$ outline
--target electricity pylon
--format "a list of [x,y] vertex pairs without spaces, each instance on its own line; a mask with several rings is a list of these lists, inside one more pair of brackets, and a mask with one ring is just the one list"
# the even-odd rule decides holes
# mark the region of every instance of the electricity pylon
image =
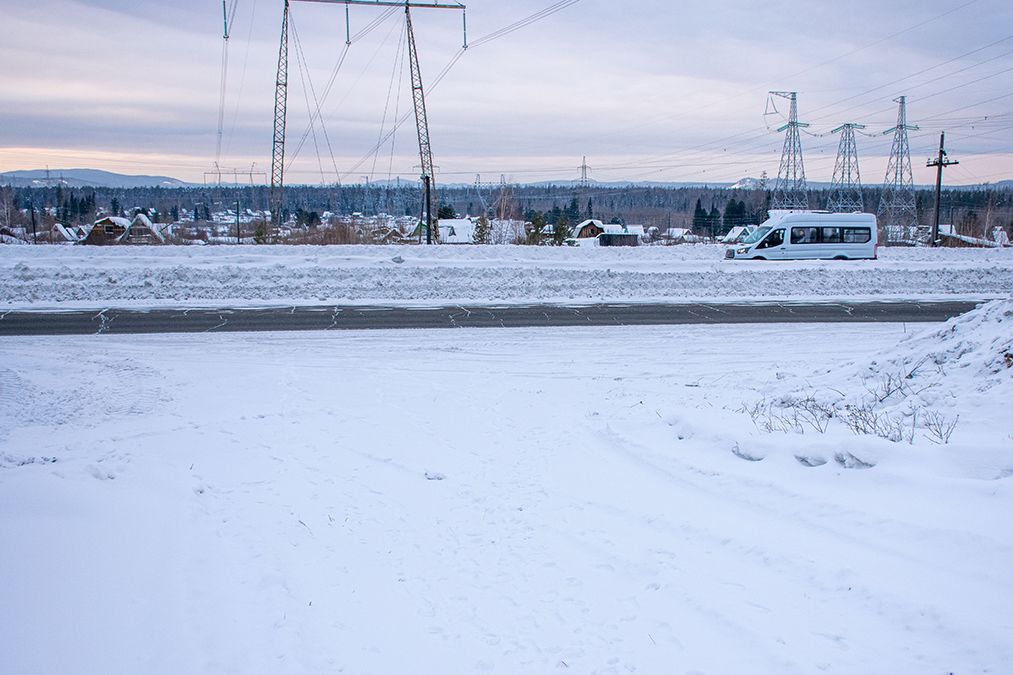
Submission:
[[927,240],[928,234],[919,227],[908,136],[908,130],[919,130],[918,126],[907,124],[906,105],[906,95],[893,100],[899,104],[896,126],[883,132],[883,135],[894,133],[894,137],[878,211],[878,216],[881,232],[885,232],[887,243],[914,243]]
[[581,171],[580,183],[579,184],[581,188],[585,188],[589,187],[590,180],[589,177],[589,171],[591,167],[588,166],[586,160],[586,156],[584,156],[581,166],[579,167]]
[[[423,182],[425,193],[424,215],[428,242],[432,242],[438,235],[438,229],[433,226],[433,203],[435,199],[435,184],[424,93],[411,21],[410,8],[466,10],[462,3],[442,4],[436,1],[428,2],[416,2],[409,0],[300,0],[302,1],[346,5],[346,30],[348,5],[361,5],[405,8],[412,82],[412,89],[418,133]],[[284,5],[276,82],[274,131],[272,151],[272,168],[270,205],[273,226],[280,226],[283,206],[284,165],[288,67],[288,42],[289,0],[284,0]],[[463,48],[467,49],[467,30],[465,21]],[[350,44],[350,37],[346,36],[346,44]]]
[[777,92],[773,91],[769,94],[790,100],[788,123],[776,129],[778,132],[787,131],[785,138],[778,175],[771,201],[771,210],[805,210],[809,208],[809,201],[804,169],[799,129],[810,125],[798,121],[797,108],[797,92]]
[[835,212],[860,212],[864,210],[864,205],[859,168],[855,130],[865,128],[865,125],[854,123],[846,123],[834,129],[831,133],[842,133],[833,176],[830,195],[827,205],[827,210]]
[[289,0],[285,0],[284,4],[276,82],[272,151],[272,164],[269,208],[271,215],[271,221],[266,233],[259,233],[258,239],[269,241],[273,234],[282,223],[285,142],[286,126],[288,59],[288,38]]
[[420,155],[421,177],[424,193],[424,212],[426,231],[426,243],[431,244],[439,240],[439,227],[434,227],[433,204],[437,203],[433,161],[425,102],[424,92],[410,12],[410,4],[405,2],[405,12],[408,41],[408,50],[414,107]]
[[489,213],[489,207],[482,190],[481,175],[476,173],[474,185],[475,191],[481,204],[483,216],[488,217]]

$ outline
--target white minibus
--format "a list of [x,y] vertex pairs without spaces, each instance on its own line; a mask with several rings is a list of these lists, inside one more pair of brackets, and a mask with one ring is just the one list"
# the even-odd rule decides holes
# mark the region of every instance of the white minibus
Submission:
[[877,259],[877,224],[875,215],[864,213],[836,213],[816,211],[780,211],[774,210],[769,212],[770,217],[746,239],[726,251],[725,258],[732,259],[775,260],[826,259]]

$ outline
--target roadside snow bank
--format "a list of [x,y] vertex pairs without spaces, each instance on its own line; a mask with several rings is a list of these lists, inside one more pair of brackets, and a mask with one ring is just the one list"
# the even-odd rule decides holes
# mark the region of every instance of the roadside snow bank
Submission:
[[[841,446],[828,452],[839,464],[851,468],[868,468],[884,457],[891,443],[918,447],[947,446],[945,454],[936,458],[960,463],[965,474],[981,477],[1002,477],[1013,474],[1013,426],[1009,407],[1013,397],[1013,299],[993,301],[943,324],[907,337],[875,359],[836,371],[825,371],[801,383],[794,379],[787,388],[768,390],[763,397],[744,406],[758,428],[766,432],[823,434],[830,438],[847,437],[847,430],[855,436],[891,442],[866,444],[861,454]],[[812,464],[830,461],[827,452],[796,455],[800,462]]]
[[469,302],[518,303],[533,302],[668,301],[689,299],[744,298],[781,299],[867,297],[871,298],[952,297],[983,299],[1005,296],[1013,285],[1013,249],[883,249],[877,261],[806,261],[776,262],[724,261],[722,245],[616,248],[504,246],[278,246],[0,247],[0,308],[146,306],[198,306],[388,302],[438,304]]

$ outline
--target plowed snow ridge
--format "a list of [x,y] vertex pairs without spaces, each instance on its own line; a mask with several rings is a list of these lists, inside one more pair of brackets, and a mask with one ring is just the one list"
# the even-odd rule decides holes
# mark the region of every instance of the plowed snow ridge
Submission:
[[747,298],[920,297],[935,296],[976,298],[1006,296],[1013,287],[1013,249],[881,249],[879,261],[734,262],[722,260],[724,247],[711,244],[627,249],[511,246],[423,247],[330,246],[110,247],[5,247],[0,253],[0,306],[8,308],[52,306],[230,304],[361,302],[436,303],[459,302],[572,302]]

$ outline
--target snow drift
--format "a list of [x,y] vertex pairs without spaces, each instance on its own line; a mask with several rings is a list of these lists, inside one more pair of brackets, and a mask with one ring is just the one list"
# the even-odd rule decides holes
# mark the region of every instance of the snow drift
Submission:
[[[958,472],[984,477],[1002,477],[1013,473],[1013,465],[1008,406],[1013,397],[1013,299],[995,300],[945,323],[904,337],[896,346],[865,362],[820,372],[808,378],[794,378],[764,392],[762,397],[743,406],[759,429],[766,432],[824,434],[828,439],[841,438],[842,432],[912,446],[951,446],[941,458],[963,466]],[[799,462],[826,462],[831,454],[842,466],[869,467],[891,452],[879,444],[861,444],[864,454],[840,449],[798,455]]]
[[882,249],[877,261],[790,261],[761,263],[723,260],[724,247],[713,245],[650,246],[628,248],[504,246],[445,246],[210,246],[10,247],[0,250],[0,308],[145,306],[244,306],[268,304],[373,303],[548,302],[667,301],[690,299],[772,299],[937,297],[987,299],[1005,296],[1013,285],[1013,249]]

